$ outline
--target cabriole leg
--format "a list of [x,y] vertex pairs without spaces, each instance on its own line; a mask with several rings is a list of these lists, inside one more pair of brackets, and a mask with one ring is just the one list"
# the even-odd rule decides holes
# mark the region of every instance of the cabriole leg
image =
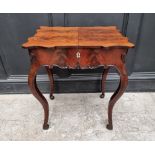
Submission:
[[120,81],[119,85],[117,89],[111,97],[109,102],[108,109],[108,120],[107,129],[112,130],[113,128],[112,118],[112,114],[113,108],[118,99],[122,96],[125,91],[127,87],[128,82],[128,78],[126,70],[125,65],[121,65],[123,66],[116,66],[116,68],[118,71],[120,75]]
[[44,120],[43,129],[48,129],[49,127],[48,123],[49,111],[49,106],[47,101],[40,91],[39,90],[36,83],[36,78],[37,72],[40,67],[40,65],[36,62],[32,62],[31,67],[29,73],[28,80],[28,84],[32,93],[38,100],[41,104],[44,110]]

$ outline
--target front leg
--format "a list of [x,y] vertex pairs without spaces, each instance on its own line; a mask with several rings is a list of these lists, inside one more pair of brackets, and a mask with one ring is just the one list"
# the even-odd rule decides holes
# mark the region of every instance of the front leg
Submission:
[[43,107],[44,111],[44,120],[43,129],[48,129],[49,127],[48,123],[49,111],[49,106],[47,101],[40,91],[39,90],[36,83],[36,78],[37,72],[40,67],[40,64],[35,61],[32,61],[31,67],[29,72],[28,79],[28,84],[33,95],[36,97]]
[[108,107],[108,120],[107,129],[111,130],[113,129],[112,116],[112,111],[114,106],[117,101],[122,95],[125,91],[127,87],[128,82],[128,78],[126,69],[124,64],[120,66],[116,66],[116,68],[118,71],[120,75],[120,81],[119,85],[117,89],[114,93],[110,99]]

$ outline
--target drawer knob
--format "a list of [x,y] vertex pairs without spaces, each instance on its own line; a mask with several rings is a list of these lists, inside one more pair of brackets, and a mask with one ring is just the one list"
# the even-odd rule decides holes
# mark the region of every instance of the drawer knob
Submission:
[[77,58],[80,58],[80,52],[77,52],[76,55]]

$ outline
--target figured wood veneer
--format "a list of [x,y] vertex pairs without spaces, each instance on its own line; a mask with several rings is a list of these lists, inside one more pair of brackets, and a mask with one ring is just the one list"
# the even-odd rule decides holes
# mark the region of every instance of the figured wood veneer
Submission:
[[71,47],[75,46],[94,47],[98,46],[101,47],[107,47],[118,46],[132,48],[134,45],[128,41],[128,38],[123,36],[115,26],[110,26],[104,27],[98,26],[100,27],[50,27],[42,26],[37,31],[33,37],[28,38],[28,41],[22,45],[24,48],[37,47],[44,47],[48,48],[55,47]]

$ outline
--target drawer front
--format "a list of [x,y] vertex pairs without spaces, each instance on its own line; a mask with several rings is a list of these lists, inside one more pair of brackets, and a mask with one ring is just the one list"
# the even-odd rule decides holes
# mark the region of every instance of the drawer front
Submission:
[[62,68],[67,68],[65,67],[72,68],[95,68],[102,65],[115,65],[119,63],[122,63],[122,55],[127,52],[125,51],[127,50],[116,48],[107,49],[103,48],[68,48],[58,49],[60,48],[54,49],[39,48],[32,51],[35,56],[37,60],[42,65],[53,65],[58,66]]
[[[80,49],[76,49],[68,50],[67,60],[68,64],[69,62],[73,62],[67,65],[74,68],[83,68],[81,69],[88,68],[95,68],[100,66],[109,65],[119,65],[120,63],[124,63],[124,57],[126,54],[126,49],[118,48],[83,48],[78,48]],[[74,65],[74,66],[72,65],[73,63]]]

